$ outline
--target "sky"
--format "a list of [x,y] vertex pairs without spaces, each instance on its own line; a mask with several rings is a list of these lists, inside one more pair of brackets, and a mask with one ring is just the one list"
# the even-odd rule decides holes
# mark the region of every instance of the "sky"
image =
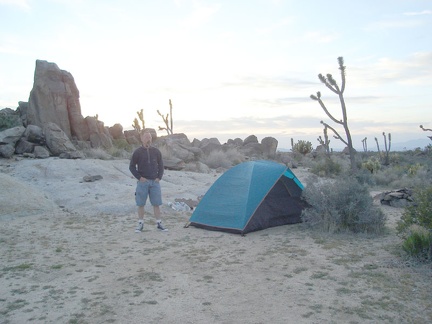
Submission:
[[[256,135],[259,141],[268,136],[278,139],[278,148],[291,148],[291,141],[307,140],[316,148],[318,136],[323,135],[322,120],[344,133],[343,129],[331,121],[316,101],[309,98],[320,90],[325,105],[337,120],[343,117],[338,97],[319,81],[318,74],[331,74],[341,85],[337,57],[344,57],[346,69],[346,85],[344,96],[347,105],[348,123],[356,150],[363,150],[361,139],[367,138],[368,149],[376,149],[375,136],[383,147],[383,132],[391,134],[393,144],[426,138],[432,133],[421,131],[419,124],[432,129],[432,0],[369,0],[357,1],[335,0],[218,0],[0,0],[0,109],[8,107],[16,110],[19,101],[27,101],[33,85],[36,59],[56,63],[58,67],[71,73],[80,92],[81,111],[84,117],[97,115],[108,127],[120,122],[125,130],[131,128],[138,111],[143,110],[146,127],[158,129],[165,126],[157,111],[167,115],[171,98],[174,133],[185,133],[190,140],[216,137],[223,143],[231,139]],[[330,147],[337,149],[345,147],[341,141],[331,138]],[[166,131],[158,131],[159,136],[166,135]]]

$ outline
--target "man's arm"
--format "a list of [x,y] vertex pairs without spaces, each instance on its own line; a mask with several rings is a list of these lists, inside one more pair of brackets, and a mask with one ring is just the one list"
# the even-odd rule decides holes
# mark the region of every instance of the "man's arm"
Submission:
[[164,167],[163,162],[162,155],[160,151],[158,151],[158,179],[161,180],[164,172]]
[[137,165],[136,156],[134,152],[130,161],[129,168],[130,171],[137,180],[139,180],[141,177],[139,173],[138,174]]

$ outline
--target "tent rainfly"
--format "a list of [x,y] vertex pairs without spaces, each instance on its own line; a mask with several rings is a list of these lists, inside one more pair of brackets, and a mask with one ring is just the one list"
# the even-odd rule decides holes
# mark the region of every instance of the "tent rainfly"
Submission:
[[306,204],[301,198],[301,194],[304,187],[290,169],[284,165],[274,162],[261,160],[241,163],[230,169],[215,181],[201,200],[190,218],[190,225],[201,228],[243,234],[276,226],[301,222],[301,213]]

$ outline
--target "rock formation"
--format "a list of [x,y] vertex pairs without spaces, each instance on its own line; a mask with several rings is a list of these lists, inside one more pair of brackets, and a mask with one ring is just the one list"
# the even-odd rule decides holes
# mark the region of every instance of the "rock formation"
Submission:
[[[10,158],[15,154],[36,158],[46,158],[50,156],[58,156],[62,158],[84,158],[83,150],[95,148],[111,149],[114,140],[133,149],[141,144],[138,130],[124,130],[120,123],[108,128],[96,117],[82,117],[79,99],[79,92],[71,73],[60,69],[56,64],[41,60],[37,60],[34,76],[34,82],[28,102],[20,101],[16,112],[9,108],[0,110],[0,157]],[[228,161],[225,165],[235,164],[247,159],[270,158],[276,158],[277,140],[271,137],[265,137],[260,144],[255,135],[250,135],[244,140],[237,138],[222,145],[217,138],[190,141],[185,134],[171,134],[166,136],[158,137],[154,128],[147,128],[152,135],[154,145],[161,149],[166,167],[179,170],[188,167],[192,170],[200,170],[204,172],[209,167],[205,165],[205,159],[212,155],[219,157],[233,158],[233,161]],[[239,154],[234,157],[228,157],[233,149]]]
[[62,131],[70,138],[75,137],[79,140],[89,140],[89,134],[88,128],[81,113],[81,108],[79,100],[79,92],[73,77],[69,72],[59,69],[55,63],[51,63],[37,59],[36,64],[33,88],[30,93],[26,117],[27,125],[36,125],[42,127],[45,123],[52,122],[59,126]]

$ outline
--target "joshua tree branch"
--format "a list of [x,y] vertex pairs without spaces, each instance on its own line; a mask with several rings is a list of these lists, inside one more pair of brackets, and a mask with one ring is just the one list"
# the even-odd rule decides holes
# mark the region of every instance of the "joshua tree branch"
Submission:
[[323,102],[320,98],[320,96],[319,95],[317,99],[314,99],[319,103],[321,107],[329,118],[334,122],[338,124],[343,124],[342,121],[339,121],[330,114],[330,113]]
[[347,141],[344,140],[336,130],[337,129],[335,129],[326,123],[322,121],[321,120],[321,124],[322,124],[326,127],[330,129],[335,135],[335,139],[337,139],[341,140],[344,144],[348,146],[348,145]]

